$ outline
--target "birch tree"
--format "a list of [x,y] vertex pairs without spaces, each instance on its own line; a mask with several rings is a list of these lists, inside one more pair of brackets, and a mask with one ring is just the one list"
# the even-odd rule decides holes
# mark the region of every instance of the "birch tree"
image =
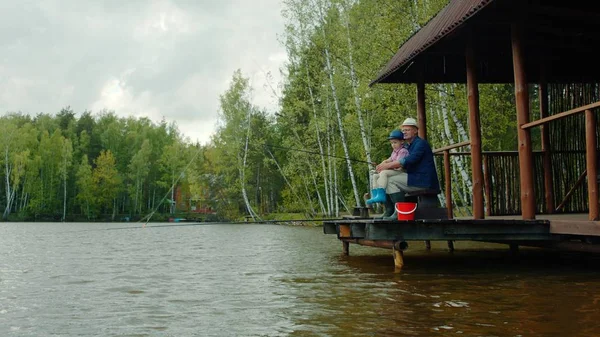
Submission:
[[0,134],[2,138],[0,138],[2,142],[5,180],[5,197],[6,201],[5,208],[3,215],[3,220],[6,220],[10,214],[12,205],[16,191],[17,184],[20,177],[19,175],[13,176],[14,164],[14,153],[17,146],[17,142],[16,138],[18,127],[10,121],[4,121],[0,126],[1,130]]
[[[250,171],[250,167],[255,166],[256,158],[252,157],[252,165],[249,164],[252,149],[262,142],[259,136],[252,132],[253,123],[258,121],[260,113],[250,102],[251,90],[248,79],[243,77],[240,70],[236,70],[233,75],[229,89],[220,96],[220,112],[217,131],[214,138],[215,150],[219,152],[214,157],[213,165],[214,173],[220,177],[219,192],[234,203],[235,208],[230,208],[227,212],[233,216],[240,212],[236,204],[239,200],[250,217],[254,218],[258,216],[254,209],[248,196],[247,187],[247,179],[253,175]],[[252,139],[257,139],[255,144]]]
[[141,213],[141,207],[143,203],[141,201],[143,194],[143,188],[144,182],[147,178],[150,171],[150,159],[152,148],[149,140],[145,139],[137,153],[132,157],[128,167],[129,167],[129,177],[133,183],[129,190],[130,196],[133,200],[132,211],[132,215]]
[[37,132],[29,122],[19,127],[18,120],[18,116],[6,116],[0,120],[0,147],[3,153],[0,162],[4,167],[5,199],[5,208],[3,214],[3,219],[6,220],[12,211],[17,193],[22,184],[23,180],[27,175],[28,171],[33,159],[33,154],[37,146]]
[[238,165],[238,169],[240,173],[240,186],[244,202],[248,213],[255,221],[258,217],[251,205],[247,194],[245,182],[247,181],[245,175],[248,155],[248,151],[251,132],[251,119],[252,113],[251,108],[247,109],[246,122],[246,135],[244,144],[243,157],[241,160],[238,153],[238,162],[242,162]]
[[362,139],[366,158],[369,165],[369,169],[373,168],[372,164],[370,144],[368,140],[367,131],[363,120],[361,104],[361,99],[358,92],[359,82],[356,75],[353,58],[353,51],[352,40],[350,34],[350,25],[349,23],[350,19],[347,7],[343,7],[344,11],[342,15],[343,19],[342,19],[345,29],[348,48],[348,60],[350,75],[350,80],[354,98],[354,102],[358,119],[361,137]]
[[78,167],[76,174],[76,183],[78,190],[76,197],[77,202],[86,216],[88,220],[92,219],[94,215],[92,210],[93,206],[95,209],[96,199],[94,180],[92,174],[92,168],[89,163],[87,155],[84,154]]
[[61,164],[59,168],[59,173],[62,178],[63,190],[63,204],[62,221],[65,221],[67,213],[67,185],[69,173],[69,170],[72,165],[73,153],[73,149],[72,142],[68,139],[62,139],[62,150],[60,154]]
[[[330,184],[327,178],[328,177],[326,169],[326,158],[323,146],[319,124],[319,120],[317,116],[317,111],[315,103],[315,98],[313,94],[312,86],[310,80],[310,76],[308,66],[306,67],[307,81],[307,90],[309,94],[311,106],[313,114],[313,124],[314,126],[316,139],[320,156],[319,155],[320,160],[324,190],[325,200],[326,198],[325,204],[329,205],[329,194]],[[322,213],[326,213],[320,193],[319,194],[319,203],[322,209]],[[318,191],[316,183],[316,176],[315,179],[315,188]]]
[[317,5],[318,9],[319,21],[322,25],[320,30],[324,45],[323,50],[325,55],[326,69],[326,73],[329,79],[329,83],[332,97],[337,118],[341,144],[346,158],[346,162],[349,176],[351,181],[355,199],[355,203],[359,208],[361,205],[361,200],[359,196],[358,190],[354,174],[350,155],[344,129],[341,110],[334,80],[334,71],[331,60],[327,38],[324,28],[325,22],[323,12],[326,8],[323,8],[323,3],[320,1]]
[[[309,99],[305,106],[309,108],[312,114],[312,118],[307,126],[314,131],[314,138],[319,156],[321,171],[322,186],[324,190],[323,194],[326,201],[324,202],[319,184],[316,181],[320,178],[315,173],[311,164],[314,162],[309,160],[304,156],[313,181],[313,185],[318,201],[319,206],[323,214],[327,213],[325,205],[329,205],[329,194],[330,184],[327,178],[326,161],[321,133],[321,124],[318,112],[317,102],[317,98],[314,93],[315,89],[314,87],[317,82],[313,77],[318,70],[314,69],[309,61],[302,56],[303,51],[310,47],[311,43],[310,38],[311,30],[307,28],[310,23],[310,16],[305,7],[297,2],[288,1],[288,9],[285,14],[290,20],[286,26],[286,46],[290,60],[290,65],[288,68],[290,72],[290,76],[298,76],[299,79],[304,78],[305,91],[308,95]],[[292,128],[291,132],[297,144],[301,144],[305,143],[312,144],[309,134],[304,134],[306,139],[302,139],[295,128]],[[286,104],[283,109],[289,111]],[[307,196],[310,200],[310,194],[307,190]]]
[[163,176],[159,183],[162,187],[166,188],[170,197],[169,202],[169,213],[174,214],[176,209],[175,190],[177,184],[184,173],[185,168],[187,161],[184,145],[177,141],[175,141],[170,144],[165,146],[159,161],[160,166],[163,173]]
[[118,171],[117,171],[115,158],[110,150],[102,150],[99,157],[94,160],[95,167],[92,173],[92,180],[95,187],[96,198],[95,198],[99,206],[111,211],[111,219],[114,220],[116,213],[116,200],[122,181]]

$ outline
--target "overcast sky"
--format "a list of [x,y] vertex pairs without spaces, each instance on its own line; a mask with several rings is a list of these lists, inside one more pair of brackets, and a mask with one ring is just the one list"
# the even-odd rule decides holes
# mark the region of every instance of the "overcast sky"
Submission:
[[206,143],[214,129],[219,107],[219,96],[227,90],[234,71],[239,68],[254,88],[253,103],[270,111],[276,109],[277,99],[271,90],[281,83],[280,68],[286,60],[285,50],[278,41],[283,31],[280,0],[22,0],[0,0],[0,113],[20,111],[33,116],[40,112],[54,114],[69,105],[78,116],[86,110],[96,113],[103,109],[114,110],[118,116],[148,117],[157,123],[163,118],[169,121],[176,121],[181,132],[191,140]]

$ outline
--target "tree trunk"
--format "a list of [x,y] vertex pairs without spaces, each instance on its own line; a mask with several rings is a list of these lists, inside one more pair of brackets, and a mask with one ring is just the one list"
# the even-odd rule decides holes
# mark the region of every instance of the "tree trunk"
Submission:
[[[466,197],[471,193],[466,191],[471,191],[471,179],[466,169],[465,168],[466,164],[461,156],[451,156],[452,165],[452,169],[455,173],[452,178],[460,184],[454,191],[458,192],[460,199],[462,199],[465,204],[470,204]],[[439,91],[441,107],[445,133],[446,138],[449,144],[454,144],[458,142],[454,140],[452,133],[452,129],[449,122],[450,120],[450,114],[454,123],[459,133],[459,142],[461,138],[466,141],[469,138],[462,138],[465,136],[460,136],[460,131],[462,128],[463,135],[466,135],[462,126],[456,115],[455,111],[448,109],[446,103],[448,99],[447,90],[448,86],[441,85],[440,91]],[[451,152],[457,152],[454,148]],[[459,177],[462,179],[457,179]]]
[[[316,136],[319,149],[320,156],[324,183],[325,193],[325,198],[328,199],[328,188],[326,170],[325,160],[325,156],[321,139],[318,123],[318,121],[315,104],[314,105],[315,100],[313,95],[312,88],[310,82],[310,76],[307,65],[306,69],[307,79],[307,85],[313,112]],[[319,198],[319,203],[321,207],[323,215],[326,211],[322,199],[317,187],[316,180],[315,178],[315,188],[317,191]]]
[[274,156],[271,151],[267,148],[266,149],[266,150],[269,154],[275,163],[279,171],[287,185],[290,190],[297,200],[301,200],[297,194],[295,190],[285,175],[283,170]]
[[244,153],[243,157],[242,164],[239,168],[240,176],[241,190],[244,202],[247,210],[254,222],[258,216],[253,209],[249,201],[245,187],[245,170],[247,159],[249,138],[250,134],[251,126],[251,111],[248,111],[247,120],[247,129],[244,148]]
[[63,210],[62,221],[64,222],[66,219],[67,199],[67,180],[65,175],[63,183]]
[[115,219],[118,208],[117,205],[117,199],[115,198],[113,198],[113,205],[112,210],[111,221],[114,221]]
[[341,113],[337,96],[336,89],[333,79],[333,69],[330,60],[329,52],[327,48],[325,50],[327,70],[328,70],[328,75],[336,112],[342,147],[346,158],[346,162],[349,175],[353,188],[356,205],[361,208],[361,202],[358,191],[356,182],[350,157],[348,146],[345,135]]
[[348,48],[348,55],[350,72],[350,76],[354,97],[354,101],[356,109],[359,125],[361,135],[365,152],[365,155],[367,159],[369,172],[373,169],[370,149],[370,145],[368,139],[362,115],[360,99],[358,92],[358,81],[356,77],[353,61],[352,52],[353,49],[350,35],[349,24],[349,18],[347,12],[346,13],[344,23],[346,28]]
[[322,24],[321,29],[321,33],[325,42],[325,48],[324,48],[327,73],[331,90],[332,97],[334,101],[334,105],[337,117],[339,130],[340,134],[340,138],[346,159],[346,161],[348,172],[353,188],[356,205],[358,207],[362,206],[358,191],[351,161],[342,121],[341,111],[333,77],[334,71],[331,62],[331,58],[327,44],[327,37],[323,28],[325,24],[322,12],[322,9],[319,5],[319,20]]
[[3,215],[3,220],[7,220],[11,210],[12,198],[13,192],[12,194],[10,180],[11,168],[9,158],[9,152],[8,145],[5,149],[5,175],[6,185],[5,189],[6,197],[6,202],[5,209]]
[[330,122],[331,118],[329,103],[329,98],[327,101],[327,126],[326,128],[327,132],[326,136],[327,144],[328,166],[328,183],[330,187],[330,191],[328,208],[328,212],[329,216],[338,214],[334,206],[337,204],[336,198],[335,183],[335,178],[334,174],[335,168],[335,160],[331,155],[333,151],[332,146],[333,127]]
[[173,171],[172,174],[172,183],[170,192],[171,194],[170,210],[170,214],[174,214],[175,212],[175,197],[174,199],[175,193],[175,180]]

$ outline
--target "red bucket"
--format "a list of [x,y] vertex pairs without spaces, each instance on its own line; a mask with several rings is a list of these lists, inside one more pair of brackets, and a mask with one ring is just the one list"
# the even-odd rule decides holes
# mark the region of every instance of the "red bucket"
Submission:
[[416,203],[408,202],[398,202],[395,204],[395,208],[397,213],[398,220],[414,220],[415,214],[416,208],[417,210],[417,205]]

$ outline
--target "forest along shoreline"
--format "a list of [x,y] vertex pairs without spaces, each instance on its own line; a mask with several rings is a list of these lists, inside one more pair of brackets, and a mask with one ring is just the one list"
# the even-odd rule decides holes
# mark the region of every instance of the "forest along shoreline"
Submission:
[[[375,2],[347,2],[343,7],[332,1],[320,1],[316,10],[313,3],[285,2],[283,12],[285,30],[282,40],[287,59],[277,97],[278,106],[273,111],[256,104],[250,77],[241,69],[233,71],[229,85],[220,96],[218,126],[209,142],[202,144],[185,139],[176,123],[155,122],[145,117],[121,117],[126,111],[76,111],[68,105],[59,111],[42,112],[34,116],[8,110],[0,118],[0,146],[3,150],[0,174],[0,203],[3,207],[2,221],[147,221],[165,222],[172,218],[191,218],[200,221],[243,221],[246,215],[256,219],[273,219],[275,214],[311,214],[315,218],[337,218],[364,204],[363,196],[369,189],[369,169],[389,154],[388,134],[405,118],[414,116],[414,84],[368,86],[396,51],[400,42],[405,41],[446,5],[448,1],[406,2],[382,0]],[[427,96],[428,140],[433,148],[447,145],[450,139],[464,140],[468,123],[466,86],[458,84],[434,84],[426,87],[439,94]],[[486,152],[514,148],[516,118],[512,86],[480,84],[482,137]],[[456,188],[454,198],[464,202],[465,210],[469,209],[470,196],[467,188]],[[454,186],[472,186],[469,174],[456,174]],[[469,171],[468,161],[456,161],[456,172]]]

